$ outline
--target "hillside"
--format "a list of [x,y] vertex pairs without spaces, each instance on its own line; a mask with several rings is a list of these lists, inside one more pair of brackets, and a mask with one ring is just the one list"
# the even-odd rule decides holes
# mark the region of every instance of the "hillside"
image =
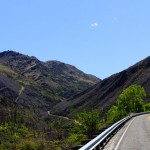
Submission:
[[52,113],[59,115],[70,115],[80,111],[84,109],[97,108],[102,109],[105,111],[116,102],[117,99],[119,94],[130,85],[135,84],[140,85],[144,87],[147,94],[147,96],[144,101],[150,101],[150,56],[145,59],[141,61],[127,69],[119,73],[113,75],[109,77],[98,83],[97,84],[72,98],[58,104],[51,110],[51,114]]
[[[78,143],[74,137],[75,134],[71,132],[72,128],[77,127],[79,123],[70,116],[85,109],[89,110],[95,108],[104,109],[105,112],[110,106],[114,104],[119,94],[127,87],[132,84],[139,84],[143,86],[148,94],[145,101],[150,101],[150,57],[121,72],[101,81],[101,80],[91,75],[86,74],[79,70],[75,67],[58,61],[51,61],[43,62],[34,57],[27,56],[13,51],[6,51],[1,53],[0,54],[0,131],[0,142],[1,140],[0,149],[66,149],[66,147],[71,148],[78,144]],[[82,140],[79,135],[79,140]]]
[[14,102],[20,103],[22,105],[41,112],[42,111],[46,112],[48,110],[57,103],[67,98],[71,97],[95,84],[101,80],[91,75],[86,74],[79,70],[73,66],[63,63],[57,61],[53,61],[43,62],[32,56],[32,57],[25,55],[12,51],[6,51],[1,53],[0,54],[0,94],[5,97]]
[[99,79],[94,76],[87,74],[84,73],[75,67],[71,65],[67,64],[57,61],[48,61],[44,63],[44,67],[45,65],[51,73],[51,80],[55,83],[56,83],[58,87],[57,92],[61,93],[59,95],[65,98],[69,98],[69,97],[77,94],[86,89],[90,87],[96,83],[100,81]]

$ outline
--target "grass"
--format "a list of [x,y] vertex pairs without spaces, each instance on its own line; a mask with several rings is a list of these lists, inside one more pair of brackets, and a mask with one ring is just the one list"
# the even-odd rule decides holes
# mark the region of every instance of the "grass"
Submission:
[[25,89],[25,87],[23,85],[19,91],[19,95],[21,95]]
[[15,75],[15,72],[8,67],[1,64],[0,65],[0,70],[3,71],[10,73],[14,73]]

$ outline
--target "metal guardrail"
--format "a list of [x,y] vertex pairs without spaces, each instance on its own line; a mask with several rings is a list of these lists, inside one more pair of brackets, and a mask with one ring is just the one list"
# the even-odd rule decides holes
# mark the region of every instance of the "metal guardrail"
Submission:
[[103,132],[100,134],[95,138],[79,149],[80,150],[101,150],[108,141],[116,131],[120,129],[127,121],[134,117],[136,117],[136,116],[150,113],[150,112],[144,112],[140,113],[137,113],[126,117],[117,122],[111,126]]

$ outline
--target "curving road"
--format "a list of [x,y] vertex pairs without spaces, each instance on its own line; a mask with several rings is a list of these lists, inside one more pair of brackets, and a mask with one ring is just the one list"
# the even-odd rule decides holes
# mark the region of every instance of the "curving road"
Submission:
[[150,150],[150,114],[148,114],[144,115],[138,116],[134,118],[129,122],[110,140],[104,149],[105,150]]

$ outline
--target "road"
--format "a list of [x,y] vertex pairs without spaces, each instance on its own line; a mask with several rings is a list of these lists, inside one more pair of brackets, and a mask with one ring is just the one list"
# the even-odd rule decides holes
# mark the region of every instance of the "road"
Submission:
[[111,139],[105,147],[104,150],[150,150],[150,114],[148,114],[144,115],[138,116],[129,121],[115,136]]

